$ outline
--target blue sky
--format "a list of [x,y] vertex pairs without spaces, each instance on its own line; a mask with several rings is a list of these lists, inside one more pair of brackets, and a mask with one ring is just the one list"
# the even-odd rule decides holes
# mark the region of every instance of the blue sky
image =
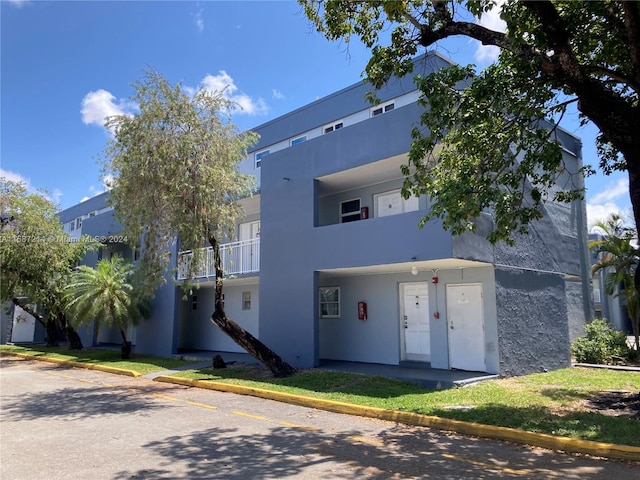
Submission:
[[[208,86],[226,86],[228,94],[245,108],[232,118],[239,127],[249,129],[360,80],[368,55],[363,45],[351,42],[348,51],[344,43],[331,43],[313,30],[294,1],[175,2],[153,1],[140,2],[0,0],[1,31],[0,100],[0,175],[25,182],[31,189],[44,189],[64,209],[105,190],[96,160],[110,136],[103,126],[104,116],[135,111],[128,99],[132,92],[131,84],[149,67],[155,68],[172,83],[181,82],[187,87]],[[595,176],[587,180],[589,221],[602,218],[609,212],[629,210],[628,185],[625,173],[609,177]],[[458,63],[488,65],[496,52],[464,38],[439,45],[440,51]],[[561,125],[582,138],[584,162],[597,165],[594,141],[596,131],[594,127],[579,128],[576,115],[569,115]],[[491,28],[500,29],[500,22],[493,16],[482,20]]]

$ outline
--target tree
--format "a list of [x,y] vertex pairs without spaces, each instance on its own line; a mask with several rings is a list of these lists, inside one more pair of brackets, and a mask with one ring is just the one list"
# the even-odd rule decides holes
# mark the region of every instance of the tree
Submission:
[[256,141],[256,135],[250,132],[240,133],[227,115],[235,107],[223,97],[222,92],[212,93],[201,88],[190,95],[180,84],[172,86],[157,71],[148,71],[143,78],[135,83],[132,99],[140,109],[135,116],[117,116],[109,119],[107,125],[116,134],[105,150],[102,160],[104,172],[115,178],[111,199],[128,238],[143,239],[141,270],[148,292],[155,291],[168,264],[168,245],[177,237],[183,250],[191,250],[193,255],[184,289],[190,288],[194,271],[203,259],[203,246],[208,243],[214,250],[216,279],[215,308],[211,321],[249,353],[266,365],[277,376],[291,375],[295,370],[277,355],[226,315],[223,306],[223,269],[220,253],[220,242],[226,238],[232,238],[235,224],[242,211],[239,200],[252,194],[253,178],[238,171],[238,164],[246,155],[246,149]]
[[100,260],[95,268],[80,266],[72,275],[66,290],[68,305],[74,315],[74,319],[77,324],[90,324],[96,321],[98,326],[116,325],[122,338],[122,359],[130,359],[131,347],[125,332],[130,324],[136,325],[139,320],[150,316],[150,305],[147,297],[143,296],[134,286],[134,265],[119,257],[113,257],[109,260]]
[[604,279],[605,294],[616,297],[621,296],[625,297],[627,313],[630,319],[635,340],[636,350],[640,350],[639,340],[640,330],[640,298],[634,284],[634,278],[640,258],[640,251],[633,245],[637,240],[637,232],[633,229],[625,228],[621,218],[616,214],[612,214],[606,221],[602,221],[595,224],[602,232],[602,237],[589,243],[589,247],[595,253],[599,254],[597,262],[592,266],[592,274],[602,270],[606,273]]
[[[0,235],[0,301],[11,301],[32,315],[46,328],[48,346],[58,346],[58,335],[57,326],[65,330],[70,349],[82,349],[82,343],[79,336],[67,321],[67,311],[64,299],[63,290],[74,265],[82,259],[89,249],[93,248],[91,240],[85,236],[73,242],[62,228],[56,207],[43,193],[29,193],[23,183],[13,182],[0,176],[0,211],[2,215],[2,223]],[[31,304],[37,305],[37,310],[32,309]]]
[[[552,188],[558,175],[566,174],[551,119],[559,119],[570,104],[575,103],[584,123],[591,121],[601,130],[597,140],[602,173],[627,170],[635,223],[640,225],[640,137],[635,133],[640,122],[640,1],[569,1],[423,0],[403,1],[299,0],[316,29],[331,40],[359,37],[372,53],[366,68],[366,77],[377,89],[393,75],[403,76],[413,70],[412,58],[420,47],[429,47],[446,38],[461,35],[500,48],[499,62],[478,73],[473,66],[453,66],[416,79],[426,109],[420,128],[413,129],[413,142],[408,165],[403,169],[406,179],[402,194],[429,194],[435,203],[424,221],[438,216],[454,234],[475,229],[474,220],[484,210],[491,209],[495,225],[488,240],[513,242],[514,234],[525,233],[530,222],[541,217],[541,208],[547,199],[569,202],[584,195],[579,182],[563,192]],[[507,26],[506,33],[493,31],[469,19],[498,8]],[[575,175],[592,173],[594,169],[586,168]],[[640,274],[636,274],[635,285],[640,289]],[[385,46],[380,35],[391,38]],[[438,161],[433,161],[436,144]]]

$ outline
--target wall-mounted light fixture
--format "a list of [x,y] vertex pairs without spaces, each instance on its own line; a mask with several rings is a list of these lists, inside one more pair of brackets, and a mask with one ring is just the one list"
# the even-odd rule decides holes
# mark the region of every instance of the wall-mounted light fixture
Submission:
[[418,274],[418,270],[416,266],[413,266],[411,269],[411,274],[415,276],[416,275]]

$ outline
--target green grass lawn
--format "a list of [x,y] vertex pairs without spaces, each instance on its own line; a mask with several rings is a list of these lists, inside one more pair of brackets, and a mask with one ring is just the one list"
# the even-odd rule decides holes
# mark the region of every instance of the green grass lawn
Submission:
[[[174,375],[186,378],[216,381],[356,404],[436,416],[589,440],[627,445],[640,446],[640,398],[640,373],[600,369],[572,368],[505,379],[493,380],[466,387],[443,390],[430,390],[408,383],[381,377],[315,369],[302,371],[288,378],[273,378],[265,368],[235,364],[225,369],[185,370]],[[119,351],[99,350],[87,350],[72,352],[63,348],[55,349],[0,346],[0,350],[51,356],[81,362],[97,363],[147,373],[189,365],[185,361],[138,356],[129,361],[119,360]],[[594,407],[592,403],[612,391],[624,393],[627,397],[636,396],[635,410],[605,412]]]
[[27,346],[0,345],[0,351],[5,352],[16,352],[36,356],[45,356],[56,359],[79,362],[106,365],[111,367],[129,370],[140,373],[142,375],[188,365],[189,363],[181,360],[138,355],[129,360],[121,360],[119,349],[84,349],[80,351],[71,351],[66,347],[49,348],[42,346]]

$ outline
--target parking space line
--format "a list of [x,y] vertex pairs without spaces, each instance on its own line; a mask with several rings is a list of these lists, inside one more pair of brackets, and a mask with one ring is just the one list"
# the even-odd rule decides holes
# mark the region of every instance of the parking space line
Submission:
[[187,404],[204,408],[211,409],[217,409],[218,407],[212,405],[200,403],[201,402],[187,401],[186,402]]

